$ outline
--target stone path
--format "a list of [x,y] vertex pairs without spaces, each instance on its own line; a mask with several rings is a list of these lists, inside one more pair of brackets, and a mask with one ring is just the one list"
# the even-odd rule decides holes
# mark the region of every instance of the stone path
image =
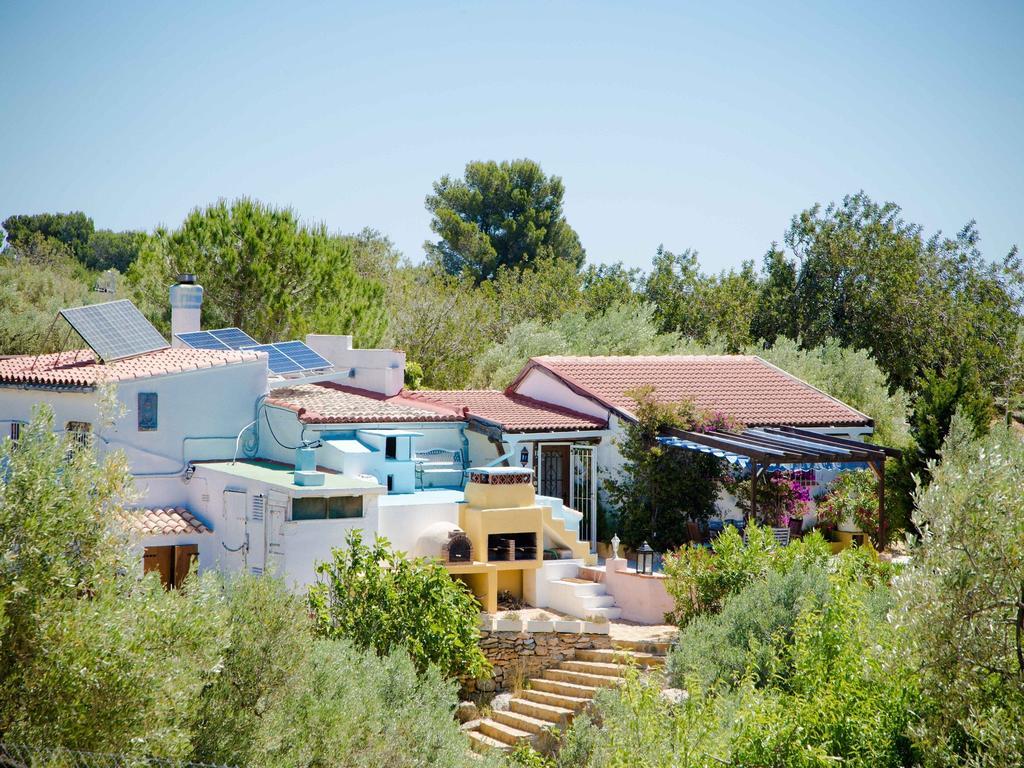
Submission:
[[574,659],[562,661],[541,673],[541,677],[528,680],[528,687],[514,694],[506,711],[495,711],[488,717],[466,723],[465,728],[475,752],[509,751],[521,743],[527,743],[541,751],[550,751],[555,744],[550,728],[564,729],[578,713],[589,706],[600,688],[620,685],[631,663],[648,670],[662,666],[669,647],[669,642],[624,639],[613,641],[613,649],[576,650]]

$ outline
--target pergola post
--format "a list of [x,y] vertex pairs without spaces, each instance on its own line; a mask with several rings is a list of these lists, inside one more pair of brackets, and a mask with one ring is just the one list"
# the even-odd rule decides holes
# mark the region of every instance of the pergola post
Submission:
[[757,502],[757,489],[758,467],[758,462],[751,462],[750,510],[748,521],[752,520],[756,520]]
[[877,481],[878,513],[879,544],[884,546],[887,535],[887,518],[885,508],[885,469],[884,458],[880,461],[871,461],[870,465],[875,473]]

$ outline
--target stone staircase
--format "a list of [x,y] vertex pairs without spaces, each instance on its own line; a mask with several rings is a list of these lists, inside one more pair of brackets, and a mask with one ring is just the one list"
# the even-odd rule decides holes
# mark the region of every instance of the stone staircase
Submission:
[[521,743],[526,743],[541,751],[549,751],[555,742],[551,728],[564,729],[577,714],[588,707],[600,688],[620,686],[630,664],[645,669],[654,669],[663,665],[668,643],[634,643],[617,641],[612,649],[576,650],[574,659],[562,661],[555,666],[543,671],[541,677],[529,680],[528,687],[514,694],[506,711],[495,711],[488,717],[465,724],[474,752],[510,751]]

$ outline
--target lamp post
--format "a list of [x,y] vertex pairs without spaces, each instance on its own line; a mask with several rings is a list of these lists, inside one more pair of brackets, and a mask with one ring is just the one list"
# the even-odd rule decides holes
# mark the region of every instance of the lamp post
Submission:
[[637,564],[636,573],[646,575],[653,575],[654,569],[654,551],[645,540],[637,552]]

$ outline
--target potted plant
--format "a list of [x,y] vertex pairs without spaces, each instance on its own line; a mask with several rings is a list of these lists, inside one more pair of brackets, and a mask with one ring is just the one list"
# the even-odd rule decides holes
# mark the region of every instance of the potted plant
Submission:
[[840,473],[831,483],[825,495],[817,504],[818,525],[828,526],[840,531],[866,534],[877,543],[879,532],[879,506],[875,476],[868,470],[854,470]]

